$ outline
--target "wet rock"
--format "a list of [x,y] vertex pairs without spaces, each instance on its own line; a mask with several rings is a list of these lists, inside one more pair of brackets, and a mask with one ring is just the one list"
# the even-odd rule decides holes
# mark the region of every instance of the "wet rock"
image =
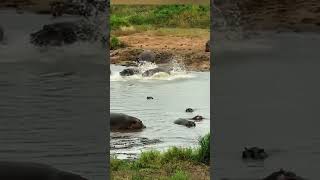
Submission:
[[85,23],[77,22],[58,22],[60,23],[56,23],[45,25],[44,25],[42,29],[36,32],[31,34],[31,43],[37,46],[60,46],[66,44],[72,44],[78,41],[87,41],[91,40],[95,38],[95,30],[89,25]]
[[195,122],[187,120],[187,119],[180,118],[176,120],[175,119],[174,123],[179,125],[183,125],[187,127],[195,127],[196,126]]
[[4,37],[4,30],[0,25],[0,42],[3,41]]
[[188,108],[184,111],[187,112],[194,112],[194,111],[192,108]]
[[209,39],[206,43],[205,48],[205,52],[210,52],[210,41]]
[[201,121],[205,118],[202,116],[198,115],[194,117],[191,119],[197,121]]
[[268,176],[262,179],[263,180],[306,180],[303,178],[298,176],[294,173],[289,171],[285,171],[282,169],[278,170],[280,171],[275,172]]
[[170,74],[170,70],[165,68],[159,67],[158,68],[150,69],[142,73],[143,78],[144,77],[148,77],[152,76],[157,73],[162,72],[164,72]]
[[147,50],[143,51],[143,52],[139,54],[138,58],[138,62],[139,61],[154,62],[155,60],[156,54],[153,52],[149,50]]
[[246,148],[245,146],[245,149],[242,154],[242,158],[244,159],[261,160],[262,160],[268,157],[267,153],[264,150],[264,149],[258,147]]
[[130,76],[140,73],[140,71],[138,69],[134,68],[128,68],[123,70],[120,72],[121,77],[122,76]]

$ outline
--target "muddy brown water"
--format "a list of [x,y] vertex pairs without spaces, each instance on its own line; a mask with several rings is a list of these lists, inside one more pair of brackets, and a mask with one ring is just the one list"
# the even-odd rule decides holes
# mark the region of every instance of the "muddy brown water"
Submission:
[[[295,172],[299,176],[314,180],[319,179],[320,143],[320,134],[319,130],[320,122],[320,100],[320,87],[319,83],[320,73],[320,54],[319,50],[320,34],[312,33],[282,33],[278,34],[268,33],[264,33],[253,38],[236,41],[227,40],[216,38],[214,50],[215,67],[214,77],[214,108],[215,117],[213,121],[213,129],[214,149],[213,156],[214,162],[213,171],[214,179],[228,178],[233,179],[255,179],[264,177],[281,168]],[[244,147],[256,146],[264,148],[271,155],[265,160],[244,162],[241,158],[241,153]]]

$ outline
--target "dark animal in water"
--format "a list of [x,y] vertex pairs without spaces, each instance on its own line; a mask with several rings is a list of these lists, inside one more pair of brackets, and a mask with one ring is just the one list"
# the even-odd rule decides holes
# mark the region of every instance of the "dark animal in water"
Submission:
[[265,153],[264,149],[256,147],[248,148],[245,147],[245,149],[242,153],[242,158],[245,159],[261,160],[267,158],[268,156],[266,152]]
[[134,68],[128,68],[123,70],[120,72],[121,77],[122,76],[131,76],[139,73],[140,71],[138,69]]
[[192,108],[188,108],[184,111],[187,112],[194,112],[194,111]]
[[193,116],[192,120],[199,121],[203,120],[205,118],[202,116],[198,115],[194,117]]
[[298,176],[294,173],[293,172],[285,171],[282,169],[278,170],[280,171],[275,172],[268,176],[262,179],[263,180],[306,180],[303,178]]
[[145,128],[145,127],[141,120],[135,117],[131,116],[121,113],[110,113],[110,123],[111,131],[132,131],[141,130]]
[[148,96],[147,99],[155,99],[152,97]]
[[3,180],[89,180],[85,178],[84,178],[79,175],[74,174],[72,173],[59,170],[47,165],[37,163],[25,162],[17,162],[1,161],[0,164],[0,179]]
[[195,122],[187,120],[187,119],[180,118],[176,120],[175,119],[174,123],[179,125],[183,125],[187,127],[195,127],[196,126]]

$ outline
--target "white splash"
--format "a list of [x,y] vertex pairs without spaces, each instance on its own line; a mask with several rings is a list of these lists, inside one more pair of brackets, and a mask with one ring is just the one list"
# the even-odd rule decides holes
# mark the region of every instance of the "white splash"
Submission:
[[193,78],[196,76],[195,75],[191,73],[186,71],[184,66],[183,65],[178,63],[176,59],[173,59],[169,65],[171,69],[170,74],[163,72],[156,73],[153,75],[149,77],[143,77],[142,75],[145,71],[159,67],[157,64],[149,62],[143,62],[139,64],[136,68],[140,71],[140,73],[135,75],[129,76],[121,76],[119,73],[123,70],[127,68],[134,68],[132,67],[125,67],[114,65],[110,66],[111,70],[110,81],[131,81],[136,80],[141,81],[148,82],[156,80],[169,81],[180,79],[186,79]]

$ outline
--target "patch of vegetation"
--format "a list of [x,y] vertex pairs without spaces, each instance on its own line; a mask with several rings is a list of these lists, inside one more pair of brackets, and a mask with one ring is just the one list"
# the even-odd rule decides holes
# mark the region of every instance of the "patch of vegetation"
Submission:
[[110,41],[110,49],[113,50],[125,47],[126,45],[122,42],[116,37],[115,36],[111,36]]
[[210,29],[210,5],[195,5],[189,4],[187,5],[145,5],[141,6],[137,5],[111,5],[111,11],[110,24],[112,30],[118,29],[122,26],[142,26],[165,27],[192,28],[203,28]]
[[210,134],[207,134],[199,140],[199,148],[184,148],[172,147],[167,150],[168,151],[162,152],[154,150],[143,152],[140,155],[137,159],[133,161],[125,160],[120,160],[115,157],[111,157],[111,175],[112,179],[155,179],[174,180],[201,179],[209,179],[209,175],[210,153]]

